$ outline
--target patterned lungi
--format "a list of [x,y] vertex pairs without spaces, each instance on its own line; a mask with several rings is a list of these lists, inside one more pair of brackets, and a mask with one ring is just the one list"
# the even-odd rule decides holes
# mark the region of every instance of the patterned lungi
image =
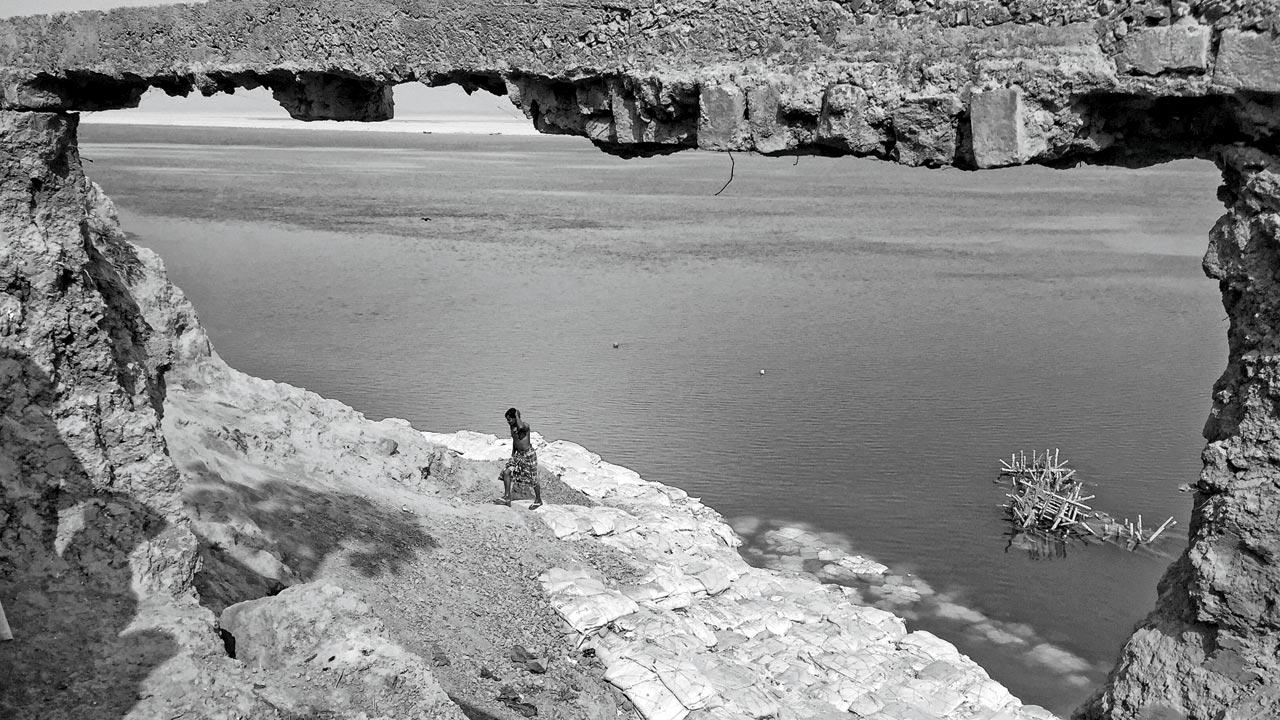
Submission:
[[509,470],[512,482],[517,485],[538,486],[537,458],[535,450],[531,449],[526,451],[516,451],[507,462],[503,469]]

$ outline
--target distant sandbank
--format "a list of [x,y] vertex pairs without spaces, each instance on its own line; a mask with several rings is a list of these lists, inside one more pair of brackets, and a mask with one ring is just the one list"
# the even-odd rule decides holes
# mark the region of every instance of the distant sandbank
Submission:
[[298,121],[288,117],[256,115],[204,114],[130,110],[82,114],[82,122],[86,124],[109,125],[137,125],[222,128],[329,130],[365,132],[465,134],[482,135],[539,135],[530,123],[513,119],[507,121],[490,118],[459,116],[441,117],[408,115],[381,122]]

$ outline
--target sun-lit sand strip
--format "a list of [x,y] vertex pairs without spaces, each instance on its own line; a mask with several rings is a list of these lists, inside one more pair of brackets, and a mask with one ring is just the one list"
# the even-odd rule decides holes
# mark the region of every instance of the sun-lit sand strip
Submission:
[[331,130],[364,132],[427,133],[489,135],[539,135],[530,123],[513,118],[509,120],[496,120],[490,117],[405,115],[388,121],[371,123],[327,121],[299,122],[287,116],[207,114],[136,111],[114,111],[98,113],[84,113],[81,120],[86,124],[176,126],[223,128],[317,130]]

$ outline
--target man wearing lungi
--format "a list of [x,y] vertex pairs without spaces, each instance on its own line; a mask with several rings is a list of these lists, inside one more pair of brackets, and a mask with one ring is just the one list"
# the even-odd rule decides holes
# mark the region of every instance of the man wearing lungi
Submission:
[[537,468],[537,457],[531,442],[531,428],[521,419],[520,411],[515,408],[511,408],[506,411],[505,416],[510,428],[512,439],[512,455],[502,470],[500,475],[504,488],[503,502],[509,505],[512,499],[513,486],[532,486],[534,493],[534,502],[530,505],[530,509],[535,509],[541,506],[541,492]]

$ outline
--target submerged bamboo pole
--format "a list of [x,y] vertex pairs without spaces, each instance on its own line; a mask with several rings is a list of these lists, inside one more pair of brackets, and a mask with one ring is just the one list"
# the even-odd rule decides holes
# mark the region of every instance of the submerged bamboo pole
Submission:
[[1153,541],[1168,527],[1176,523],[1172,517],[1170,517],[1145,541],[1149,543]]

